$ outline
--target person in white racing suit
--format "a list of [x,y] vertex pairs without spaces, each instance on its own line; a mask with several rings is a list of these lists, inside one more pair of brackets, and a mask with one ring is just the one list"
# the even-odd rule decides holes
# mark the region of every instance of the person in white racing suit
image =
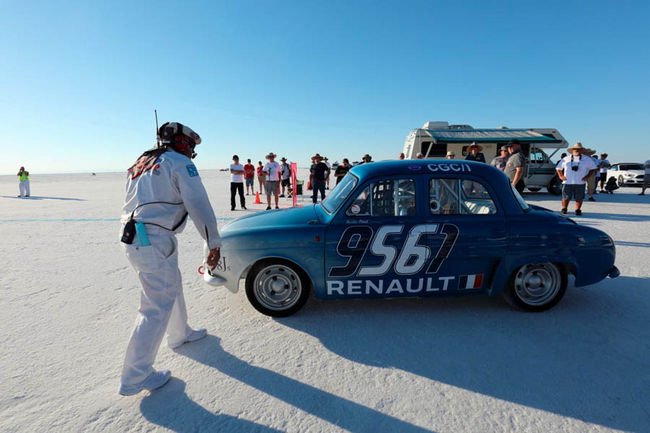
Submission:
[[193,148],[201,142],[200,136],[188,127],[176,122],[167,122],[158,129],[159,147],[145,152],[128,171],[125,201],[121,218],[121,240],[130,263],[135,270],[142,286],[139,313],[127,347],[121,378],[119,393],[123,395],[134,395],[145,389],[152,390],[163,386],[172,375],[168,370],[154,371],[153,364],[165,332],[168,332],[168,345],[172,348],[177,348],[185,343],[198,340],[207,334],[206,329],[192,329],[187,322],[187,313],[182,287],[181,273],[178,266],[178,252],[175,234],[183,231],[188,214],[209,248],[207,263],[209,269],[214,268],[219,260],[220,236],[218,232],[216,218],[197,170],[191,159],[196,155]]

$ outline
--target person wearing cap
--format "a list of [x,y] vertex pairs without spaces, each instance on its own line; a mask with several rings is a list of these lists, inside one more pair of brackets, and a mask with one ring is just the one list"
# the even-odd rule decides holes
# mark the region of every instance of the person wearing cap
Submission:
[[499,153],[495,158],[494,157],[490,163],[490,165],[491,165],[502,171],[504,171],[509,156],[508,149],[504,146],[503,146],[499,149]]
[[592,158],[584,154],[587,149],[579,142],[567,149],[570,155],[566,156],[557,170],[557,175],[563,182],[561,207],[561,213],[566,215],[568,206],[571,200],[575,200],[575,214],[578,216],[582,215],[581,207],[585,196],[585,187],[589,176],[597,172],[597,167]]
[[606,192],[605,189],[605,185],[607,181],[607,173],[609,168],[611,168],[611,165],[607,158],[609,154],[605,153],[601,153],[599,161],[598,159],[599,176],[600,192],[602,193]]
[[513,140],[506,145],[509,155],[504,171],[504,172],[511,182],[512,186],[516,188],[517,191],[521,193],[525,188],[525,184],[523,179],[524,175],[524,169],[526,165],[525,157],[521,151],[520,143],[516,140]]
[[286,161],[288,160],[284,157],[280,158],[281,164],[280,163],[281,174],[281,193],[279,197],[285,197],[285,190],[290,190],[291,169],[290,165]]
[[267,210],[271,210],[271,197],[273,194],[275,201],[275,209],[279,209],[279,200],[281,176],[281,167],[275,160],[276,154],[272,152],[266,155],[267,162],[262,169],[266,176],[266,180],[265,187],[267,199]]
[[241,209],[246,210],[245,200],[244,193],[244,166],[240,164],[238,155],[233,155],[232,160],[234,161],[230,166],[231,179],[230,188],[230,195],[231,211],[235,211],[235,197],[238,192],[240,199],[240,203]]
[[143,390],[152,390],[164,385],[172,375],[168,370],[156,371],[153,366],[160,344],[167,330],[169,348],[177,348],[186,343],[206,337],[207,329],[193,329],[189,326],[182,285],[181,272],[178,265],[178,247],[175,235],[183,230],[189,216],[207,246],[208,252],[206,262],[207,269],[214,269],[219,261],[221,241],[214,212],[196,167],[191,160],[196,156],[194,149],[201,141],[200,136],[190,128],[177,122],[167,122],[158,129],[159,147],[144,152],[128,170],[126,186],[126,197],[121,216],[121,241],[129,262],[136,272],[142,286],[139,313],[127,347],[118,392],[123,395],[134,395]]
[[485,157],[483,153],[481,153],[483,147],[479,145],[474,142],[468,147],[468,152],[469,152],[465,159],[468,160],[481,162],[485,163]]
[[416,155],[416,159],[424,159],[424,154],[420,152],[419,151]]
[[372,159],[372,158],[369,154],[365,154],[362,158],[362,162],[359,164],[369,163],[373,162]]
[[29,173],[22,165],[17,174],[19,182],[19,193],[18,197],[24,198],[25,197],[30,197],[30,192]]
[[348,158],[343,158],[342,163],[337,166],[334,175],[336,178],[336,184],[338,184],[345,176],[349,171],[351,167]]
[[447,151],[445,158],[446,159],[451,160],[455,159],[455,153],[452,151]]
[[244,170],[244,177],[246,188],[246,195],[249,195],[249,192],[254,195],[255,193],[254,186],[255,170],[255,166],[251,163],[251,159],[247,159],[247,163],[243,166]]
[[310,182],[313,190],[312,197],[313,203],[317,203],[317,195],[320,190],[321,200],[322,202],[325,198],[325,190],[326,180],[329,175],[330,170],[323,161],[323,157],[317,153],[311,158],[314,162],[310,168]]

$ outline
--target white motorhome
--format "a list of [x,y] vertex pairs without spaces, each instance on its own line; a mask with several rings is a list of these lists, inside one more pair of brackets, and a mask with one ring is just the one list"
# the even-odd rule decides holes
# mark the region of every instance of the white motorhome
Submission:
[[406,137],[403,148],[406,159],[416,159],[417,153],[422,153],[425,158],[444,158],[449,150],[455,153],[457,159],[464,159],[468,152],[468,147],[472,142],[481,145],[487,164],[495,157],[500,147],[515,139],[519,141],[527,162],[524,172],[524,180],[528,189],[534,193],[546,187],[551,194],[561,194],[561,182],[557,177],[555,169],[556,163],[550,160],[557,152],[568,147],[568,143],[557,129],[549,128],[521,128],[513,129],[504,127],[488,129],[477,129],[467,125],[454,125],[444,121],[428,121],[420,128],[412,130]]

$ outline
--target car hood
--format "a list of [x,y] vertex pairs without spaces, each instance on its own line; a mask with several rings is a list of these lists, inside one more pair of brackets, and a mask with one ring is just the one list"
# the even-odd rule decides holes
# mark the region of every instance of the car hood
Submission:
[[239,218],[227,224],[220,230],[223,234],[235,232],[242,230],[261,229],[269,229],[289,227],[296,227],[306,225],[320,224],[321,222],[315,209],[315,205],[308,205],[308,206],[277,210],[262,211],[250,214]]

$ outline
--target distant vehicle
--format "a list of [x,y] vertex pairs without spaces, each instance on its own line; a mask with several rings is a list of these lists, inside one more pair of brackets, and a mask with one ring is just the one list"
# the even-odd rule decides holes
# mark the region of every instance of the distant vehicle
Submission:
[[645,174],[644,164],[640,163],[618,163],[612,165],[609,169],[607,173],[608,178],[612,176],[616,178],[617,184],[619,187],[628,186],[642,186],[644,182],[644,172]]
[[470,161],[407,160],[377,162],[353,167],[321,204],[276,211],[259,212],[233,220],[221,230],[221,258],[215,270],[204,275],[205,282],[237,292],[243,278],[248,301],[261,313],[271,316],[287,316],[296,312],[306,303],[311,292],[319,299],[361,298],[424,297],[451,294],[471,294],[504,295],[507,301],[525,310],[540,311],[553,307],[564,295],[569,274],[575,275],[575,286],[589,285],[620,273],[615,266],[615,244],[607,234],[593,227],[579,225],[569,219],[542,208],[528,206],[501,171],[486,164]]
[[[422,153],[425,158],[444,158],[448,151],[454,152],[457,159],[464,159],[468,152],[469,145],[474,142],[483,147],[482,151],[488,163],[496,156],[499,148],[516,138],[521,144],[522,151],[527,160],[523,179],[529,191],[536,192],[545,188],[551,193],[557,195],[561,194],[562,184],[557,175],[555,168],[556,163],[550,159],[559,151],[566,148],[568,144],[558,130],[550,128],[511,129],[506,127],[502,127],[494,129],[474,128],[469,125],[451,125],[445,121],[428,121],[420,128],[412,130],[407,136],[404,142],[403,151],[407,159],[416,159],[417,153]],[[545,150],[552,151],[549,156]]]

